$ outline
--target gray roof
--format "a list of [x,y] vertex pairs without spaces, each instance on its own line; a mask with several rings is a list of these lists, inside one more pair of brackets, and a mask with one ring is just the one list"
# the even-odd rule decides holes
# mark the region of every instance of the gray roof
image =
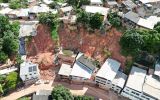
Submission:
[[49,95],[33,95],[32,100],[50,100],[49,97]]
[[40,90],[36,92],[36,95],[51,95],[51,92],[53,91],[49,90]]
[[139,15],[138,14],[131,11],[127,12],[124,16],[124,18],[125,18],[135,23],[138,23],[140,19]]
[[121,2],[123,3],[123,4],[128,7],[131,8],[131,9],[136,7],[137,5],[130,0],[126,0]]
[[94,65],[92,60],[89,59],[83,55],[77,59],[77,63],[78,62],[82,64],[86,67],[93,71],[94,69],[95,71],[96,66]]

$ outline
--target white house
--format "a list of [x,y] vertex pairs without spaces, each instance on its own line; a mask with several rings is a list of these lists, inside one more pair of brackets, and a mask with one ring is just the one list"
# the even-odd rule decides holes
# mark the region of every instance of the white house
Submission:
[[103,5],[103,4],[102,0],[90,0],[91,5],[95,5],[99,6]]
[[63,16],[69,16],[71,12],[73,9],[73,7],[71,6],[68,6],[60,8],[60,14]]
[[112,85],[111,90],[112,88],[115,92],[120,93],[124,86],[127,79],[127,75],[122,72],[118,71],[117,75],[115,77],[112,82]]
[[27,19],[29,16],[29,9],[27,8],[25,9],[20,9],[19,13],[18,13],[17,17],[24,19]]
[[0,70],[0,75],[9,74],[11,72],[13,72],[19,69],[14,66],[12,66],[12,67]]
[[[150,82],[146,80],[148,76],[146,75],[147,71],[143,69],[133,66],[130,73],[125,87],[121,93],[121,95],[122,95],[132,100],[156,100],[153,96],[152,94],[152,96],[145,94],[148,93],[150,91],[152,91],[152,88],[151,90],[147,89],[149,85],[148,83]],[[153,95],[157,95],[157,93],[153,92],[156,93]],[[159,91],[158,95],[160,93]]]
[[65,64],[63,63],[61,66],[60,70],[59,70],[58,74],[60,77],[60,78],[64,79],[65,78],[69,79],[70,74],[72,70],[71,65]]
[[36,80],[40,78],[39,67],[38,69],[38,64],[34,64],[30,62],[23,62],[22,64],[21,62],[20,69],[20,78],[24,81],[30,80],[34,80],[35,79]]
[[0,10],[0,14],[5,15],[9,13],[9,12],[13,10],[14,9],[7,8],[3,8],[5,9]]
[[83,53],[79,53],[76,58],[76,60],[73,66],[71,73],[70,72],[71,79],[76,80],[87,80],[91,78],[92,74],[96,69],[97,68],[93,65],[92,61],[85,57]]
[[154,75],[158,76],[160,79],[160,61],[157,60],[155,66],[155,68]]
[[112,82],[115,78],[120,67],[120,63],[118,61],[108,58],[102,66],[97,73],[95,78],[95,82],[101,87],[104,88],[108,88],[108,89],[112,87]]

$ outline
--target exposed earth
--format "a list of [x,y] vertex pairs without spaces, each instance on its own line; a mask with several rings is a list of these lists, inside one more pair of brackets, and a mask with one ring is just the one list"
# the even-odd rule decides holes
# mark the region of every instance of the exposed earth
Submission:
[[123,69],[125,64],[126,58],[120,54],[120,48],[119,41],[122,34],[123,33],[118,32],[115,28],[113,28],[106,34],[100,34],[100,32],[90,33],[85,29],[81,27],[76,30],[73,31],[69,30],[69,26],[67,25],[60,26],[59,31],[60,43],[63,48],[74,50],[78,50],[85,53],[86,55],[96,59],[100,61],[100,62],[104,62],[106,59],[107,58],[104,53],[104,49],[108,49],[111,53],[111,58],[118,60],[121,63]]

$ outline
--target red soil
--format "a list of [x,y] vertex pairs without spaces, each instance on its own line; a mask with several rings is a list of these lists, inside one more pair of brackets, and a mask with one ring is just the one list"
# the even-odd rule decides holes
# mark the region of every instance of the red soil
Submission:
[[120,54],[120,49],[119,40],[122,34],[115,29],[113,28],[109,33],[108,31],[106,35],[101,35],[99,34],[101,33],[97,32],[90,34],[83,28],[79,28],[79,30],[73,31],[67,30],[69,29],[67,25],[64,25],[64,27],[59,28],[59,32],[60,42],[63,48],[72,49],[77,49],[89,56],[94,58],[102,62],[106,60],[106,57],[104,55],[104,48],[106,48],[110,51],[112,55],[111,58],[118,60],[120,63],[121,61],[122,68],[124,68],[124,63],[125,65],[126,58]]
[[27,46],[27,55],[28,59],[29,59],[33,62],[39,63],[40,70],[41,69],[47,69],[53,66],[54,66],[53,63],[53,56],[54,42],[53,42],[50,34],[50,30],[47,26],[39,25],[37,28],[37,35],[33,37],[31,41]]

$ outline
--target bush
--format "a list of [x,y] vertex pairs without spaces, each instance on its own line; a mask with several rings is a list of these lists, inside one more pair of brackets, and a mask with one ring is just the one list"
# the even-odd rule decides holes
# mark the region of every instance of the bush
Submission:
[[94,100],[94,98],[90,96],[74,96],[74,100]]
[[103,19],[101,15],[97,13],[95,14],[93,14],[90,18],[89,24],[92,29],[100,29],[101,25],[102,25]]
[[110,12],[108,15],[108,20],[112,25],[112,26],[116,27],[120,27],[121,25],[121,20],[119,16],[118,16],[116,12],[112,13]]

